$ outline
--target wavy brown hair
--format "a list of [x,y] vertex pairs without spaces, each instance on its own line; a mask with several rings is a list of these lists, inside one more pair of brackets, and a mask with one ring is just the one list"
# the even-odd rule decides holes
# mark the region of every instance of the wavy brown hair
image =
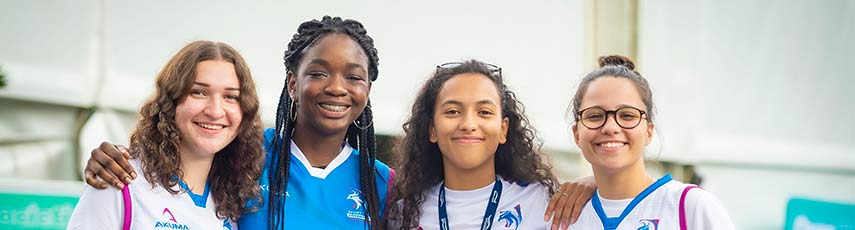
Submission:
[[180,133],[175,121],[176,106],[186,99],[195,80],[197,63],[209,60],[225,61],[233,64],[240,86],[239,102],[243,118],[240,124],[236,138],[224,148],[215,154],[208,180],[211,195],[216,205],[217,217],[237,220],[243,212],[254,211],[245,206],[247,200],[262,200],[257,182],[264,160],[262,149],[262,129],[258,110],[259,106],[254,83],[247,65],[244,60],[236,50],[225,43],[206,41],[195,41],[182,48],[163,68],[157,76],[155,92],[141,107],[139,120],[130,138],[130,151],[133,158],[140,160],[144,177],[154,185],[160,185],[173,194],[184,192],[174,188],[179,178],[183,178],[179,153]]
[[421,204],[428,189],[444,180],[442,155],[437,144],[429,141],[429,131],[434,121],[433,117],[438,95],[446,81],[458,75],[468,73],[481,74],[488,77],[495,85],[500,95],[502,108],[501,115],[509,120],[507,140],[504,144],[499,144],[495,154],[495,166],[496,174],[502,176],[505,180],[522,184],[540,183],[549,188],[550,194],[554,189],[556,180],[545,157],[540,151],[541,143],[524,112],[524,106],[517,100],[515,95],[503,82],[501,74],[490,70],[484,63],[476,60],[470,60],[452,68],[439,68],[425,83],[417,95],[409,117],[403,126],[405,135],[396,148],[395,161],[399,167],[400,176],[394,188],[388,216],[391,222],[398,224],[400,229],[412,229],[417,227],[421,211]]

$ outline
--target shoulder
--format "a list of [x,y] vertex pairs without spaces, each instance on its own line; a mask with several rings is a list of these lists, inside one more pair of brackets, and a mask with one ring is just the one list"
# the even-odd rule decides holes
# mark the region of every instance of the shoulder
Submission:
[[121,227],[123,209],[124,205],[122,195],[122,191],[111,187],[104,189],[99,189],[86,185],[82,194],[79,199],[69,220],[67,228],[70,229],[117,229]]
[[696,185],[679,183],[679,189],[674,194],[678,200],[681,214],[685,215],[687,223],[690,229],[734,229],[734,226],[729,217],[726,210],[716,195]]

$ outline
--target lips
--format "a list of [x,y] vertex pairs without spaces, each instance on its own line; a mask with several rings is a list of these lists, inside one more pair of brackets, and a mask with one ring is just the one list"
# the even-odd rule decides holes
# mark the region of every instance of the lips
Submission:
[[466,144],[473,143],[477,143],[482,142],[486,139],[483,137],[466,136],[462,137],[455,137],[451,139],[455,142]]
[[342,105],[326,104],[322,103],[318,105],[322,108],[322,109],[334,112],[342,112],[351,107],[347,105]]
[[204,129],[211,130],[221,130],[226,127],[225,125],[212,123],[198,122],[192,122],[195,124],[200,127]]

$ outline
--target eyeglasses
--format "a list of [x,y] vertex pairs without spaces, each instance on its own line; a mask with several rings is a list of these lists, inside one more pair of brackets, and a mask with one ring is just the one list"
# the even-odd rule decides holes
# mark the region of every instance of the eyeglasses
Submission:
[[[495,65],[487,63],[480,62],[476,62],[482,64],[488,69],[486,70],[490,71],[492,75],[493,74],[501,79],[502,75],[502,73],[501,68]],[[445,63],[437,66],[437,72],[441,69],[449,69],[458,67],[464,64],[463,62],[448,62],[450,63]]]
[[638,126],[646,112],[634,107],[623,107],[616,110],[606,110],[598,106],[582,109],[581,111],[577,112],[577,121],[581,121],[582,125],[589,129],[598,129],[604,126],[609,115],[614,115],[614,120],[621,128],[628,129],[632,129]]

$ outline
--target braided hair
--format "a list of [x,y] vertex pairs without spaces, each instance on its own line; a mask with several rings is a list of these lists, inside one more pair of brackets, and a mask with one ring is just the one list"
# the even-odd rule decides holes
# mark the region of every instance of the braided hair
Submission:
[[[290,119],[297,111],[291,111],[293,101],[289,95],[288,81],[292,75],[286,78],[277,109],[275,128],[276,134],[272,142],[271,172],[268,176],[270,183],[270,191],[268,199],[268,207],[269,229],[280,229],[283,225],[285,203],[290,162],[290,144],[292,140],[295,122]],[[334,34],[343,34],[348,36],[361,46],[368,58],[368,71],[369,79],[373,82],[378,76],[378,59],[377,51],[374,47],[373,40],[360,22],[348,19],[344,20],[339,17],[324,16],[321,21],[313,20],[302,23],[293,37],[284,53],[284,63],[288,72],[297,73],[304,51],[312,46],[325,35]],[[377,173],[375,166],[376,152],[375,138],[373,125],[373,116],[369,100],[361,115],[355,120],[363,127],[359,127],[352,123],[347,129],[346,138],[349,145],[357,148],[359,152],[359,179],[361,194],[364,201],[363,210],[366,214],[366,229],[381,229],[379,192],[375,180]]]

